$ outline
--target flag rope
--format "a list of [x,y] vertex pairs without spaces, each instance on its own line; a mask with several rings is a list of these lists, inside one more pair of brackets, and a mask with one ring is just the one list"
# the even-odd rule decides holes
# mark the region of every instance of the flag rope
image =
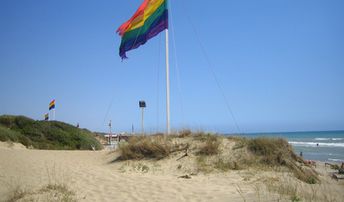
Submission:
[[159,92],[160,88],[160,71],[159,71],[161,55],[161,35],[159,35],[158,46],[158,58],[156,67],[157,71],[157,80],[156,91],[157,89],[156,100],[157,113],[156,122],[156,133],[160,132],[159,131],[159,116],[160,112],[159,108],[160,94]]
[[173,18],[173,12],[171,4],[169,4],[171,30],[172,34],[173,49],[174,57],[175,61],[174,66],[176,70],[177,85],[179,97],[180,107],[181,114],[183,127],[185,126],[185,117],[183,101],[183,97],[181,81],[180,77],[181,77],[178,59],[176,42],[175,37],[175,30]]
[[[189,16],[188,12],[185,12],[189,23],[190,23],[198,43],[205,58],[207,63],[207,67],[214,79],[220,92],[223,99],[225,103],[225,105],[233,120],[236,128],[237,129],[239,134],[242,134],[241,130],[231,107],[228,100],[226,94],[225,96],[224,90],[216,74],[212,64],[205,48],[203,44],[200,39],[199,35],[195,26],[191,19],[190,14]],[[183,7],[184,11],[186,10],[184,3],[182,7]]]

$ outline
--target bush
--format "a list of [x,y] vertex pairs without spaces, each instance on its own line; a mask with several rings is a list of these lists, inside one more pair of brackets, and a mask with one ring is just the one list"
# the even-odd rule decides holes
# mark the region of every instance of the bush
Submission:
[[32,141],[27,137],[23,135],[20,135],[18,141],[20,143],[27,147],[31,146],[32,145],[33,147]]
[[209,133],[207,134],[203,132],[195,132],[197,133],[193,133],[193,136],[194,140],[202,141],[202,142],[206,141],[209,137],[210,136],[211,136]]
[[261,161],[270,165],[286,165],[286,159],[294,158],[294,157],[291,146],[289,144],[286,140],[279,138],[267,138],[263,137],[261,138],[257,138],[248,140],[248,149],[256,155],[261,156]]
[[181,138],[188,137],[192,135],[192,134],[191,130],[183,130],[179,132],[178,137]]
[[307,167],[303,168],[294,164],[289,164],[288,166],[292,171],[294,174],[294,176],[300,180],[309,184],[316,184],[319,180],[317,176],[317,173],[312,169]]
[[295,177],[309,184],[314,184],[319,181],[316,173],[313,169],[309,168],[304,169],[296,164],[299,160],[297,156],[293,151],[292,148],[286,140],[279,138],[278,139],[274,138],[268,138],[262,137],[264,138],[249,139],[247,143],[248,150],[250,151],[258,157],[257,160],[261,162],[261,163],[265,165],[276,166],[285,166],[293,172]]
[[161,159],[168,156],[172,151],[172,143],[168,141],[166,137],[160,136],[140,136],[138,137],[131,137],[128,142],[127,144],[122,144],[119,148],[121,154],[120,155],[119,160],[142,159]]
[[19,142],[28,147],[32,145],[34,148],[41,149],[66,149],[75,150],[73,149],[91,150],[93,145],[98,151],[102,146],[91,132],[87,130],[80,129],[68,124],[62,122],[54,121],[35,121],[26,117],[20,116],[14,116],[4,115],[0,117],[0,141],[8,141]]
[[306,180],[307,183],[310,184],[316,184],[317,183],[317,179],[313,176],[309,176]]
[[8,141],[17,142],[18,140],[18,138],[21,134],[17,132],[7,128],[0,125],[0,141]]
[[204,144],[197,153],[197,154],[201,155],[205,155],[209,156],[210,155],[214,155],[219,153],[219,147],[221,143],[221,142],[218,136],[212,135],[206,135],[207,139],[206,139]]

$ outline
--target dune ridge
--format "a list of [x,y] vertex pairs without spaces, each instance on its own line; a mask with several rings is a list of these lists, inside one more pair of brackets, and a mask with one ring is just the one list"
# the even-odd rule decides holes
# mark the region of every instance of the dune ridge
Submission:
[[[174,152],[163,158],[156,159],[143,158],[127,160],[120,160],[121,150],[111,151],[107,150],[95,151],[85,151],[43,150],[26,149],[14,142],[15,146],[5,143],[0,144],[0,160],[7,163],[0,163],[0,201],[7,201],[15,190],[24,190],[24,196],[18,200],[24,201],[31,199],[38,201],[47,201],[49,194],[60,191],[58,196],[63,197],[69,193],[65,201],[299,201],[341,201],[344,196],[342,192],[344,186],[343,182],[330,179],[329,173],[334,171],[325,167],[319,162],[315,170],[318,174],[319,183],[309,184],[296,178],[294,174],[284,167],[260,167],[252,166],[223,170],[210,165],[217,158],[232,152],[231,158],[244,155],[241,145],[235,138],[226,138],[221,140],[218,153],[209,155],[197,154],[198,150],[204,148],[208,141],[201,139],[205,137],[198,137],[200,141],[193,141],[192,137],[185,137],[170,137],[173,145],[190,143],[187,151],[188,155],[184,157],[186,150],[181,150]],[[39,191],[47,187],[56,188],[45,192]],[[226,151],[225,147],[238,148],[234,150]],[[52,197],[49,201],[58,201]],[[129,143],[123,143],[123,146]]]

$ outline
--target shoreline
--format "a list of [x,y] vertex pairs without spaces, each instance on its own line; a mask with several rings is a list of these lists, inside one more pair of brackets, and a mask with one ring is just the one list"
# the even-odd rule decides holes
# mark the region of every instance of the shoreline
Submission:
[[[284,132],[262,133],[251,133],[245,134],[239,137],[253,138],[262,137],[273,137],[282,138],[286,139],[293,148],[296,154],[303,152],[304,158],[311,160],[329,162],[334,163],[338,163],[344,162],[344,130],[336,130],[334,131],[311,131],[289,132]],[[226,136],[230,136],[227,133]]]

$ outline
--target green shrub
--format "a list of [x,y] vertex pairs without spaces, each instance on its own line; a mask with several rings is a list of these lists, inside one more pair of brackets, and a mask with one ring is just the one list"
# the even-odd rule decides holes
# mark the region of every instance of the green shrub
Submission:
[[84,129],[80,129],[68,124],[62,122],[54,121],[35,121],[26,117],[20,116],[14,116],[4,115],[0,117],[0,141],[8,141],[19,142],[26,146],[32,146],[38,149],[62,149],[75,150],[73,149],[90,150],[93,146],[98,150],[102,148],[102,146],[95,137],[90,131]]
[[18,140],[18,138],[21,134],[17,132],[0,125],[0,141],[8,141],[17,142]]
[[8,128],[10,128],[15,125],[15,122],[16,116],[7,115],[3,115],[1,116],[0,117],[0,124]]
[[22,144],[27,147],[31,146],[32,145],[33,147],[32,141],[27,137],[23,135],[20,135],[18,138],[18,142]]
[[17,116],[15,119],[15,123],[18,128],[26,128],[24,127],[28,126],[30,127],[35,121],[32,119],[22,116]]

